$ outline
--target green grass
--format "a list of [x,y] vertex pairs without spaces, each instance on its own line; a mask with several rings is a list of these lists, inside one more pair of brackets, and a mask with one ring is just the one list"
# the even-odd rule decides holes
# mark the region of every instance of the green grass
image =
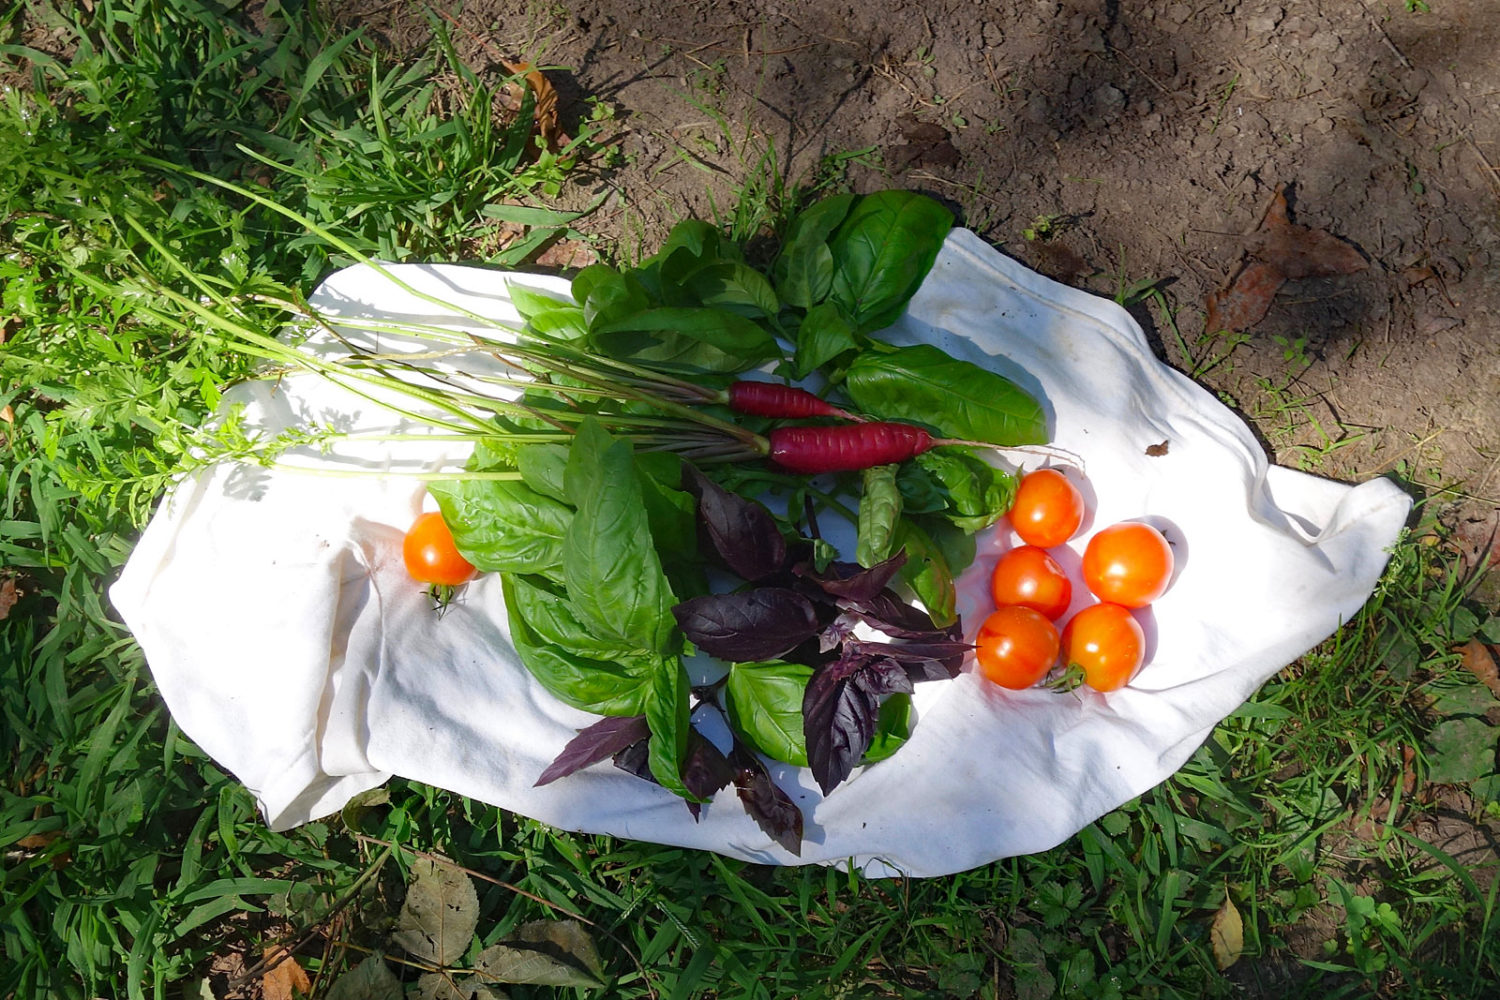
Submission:
[[[871,880],[826,868],[765,868],[698,852],[561,832],[474,801],[400,779],[342,814],[280,835],[264,829],[245,790],[173,729],[136,646],[103,597],[162,491],[197,447],[246,454],[250,443],[202,426],[226,385],[249,374],[246,359],[154,317],[142,272],[176,293],[236,295],[307,286],[340,259],[281,216],[146,158],[181,158],[214,177],[258,184],[365,254],[451,257],[483,247],[492,263],[517,263],[574,221],[548,208],[548,192],[567,186],[569,157],[532,159],[486,114],[493,85],[461,69],[440,43],[432,63],[387,65],[358,34],[332,34],[314,12],[288,4],[282,33],[262,39],[200,0],[102,0],[57,8],[80,47],[67,63],[4,46],[0,55],[32,70],[32,91],[7,93],[0,111],[0,413],[0,574],[24,594],[0,625],[0,851],[0,998],[199,997],[214,958],[292,940],[320,995],[373,950],[411,983],[423,969],[389,940],[416,852],[437,852],[474,873],[478,921],[468,960],[531,920],[579,915],[601,950],[609,982],[600,995],[627,997],[939,997],[1486,996],[1500,975],[1496,871],[1458,860],[1417,821],[1455,802],[1443,788],[1472,792],[1475,819],[1497,819],[1492,699],[1449,650],[1471,636],[1500,640],[1498,623],[1475,605],[1434,510],[1396,547],[1388,575],[1355,621],[1271,682],[1220,727],[1177,776],[1051,851],[933,880]],[[755,157],[743,205],[718,207],[740,237],[783,210],[788,188]],[[1228,899],[1245,920],[1243,955],[1219,972],[1209,927]],[[274,327],[280,308],[251,300],[249,319]],[[492,227],[508,220],[522,237],[500,248]],[[573,991],[517,985],[511,996],[538,997]]]

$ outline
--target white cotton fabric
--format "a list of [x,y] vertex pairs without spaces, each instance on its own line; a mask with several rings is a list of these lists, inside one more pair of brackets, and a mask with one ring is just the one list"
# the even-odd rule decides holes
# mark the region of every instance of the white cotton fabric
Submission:
[[[532,783],[589,716],[560,704],[530,678],[508,643],[499,579],[483,576],[441,615],[402,568],[401,534],[428,502],[421,481],[406,476],[320,475],[239,465],[216,466],[180,484],[150,523],[110,596],[141,644],[163,697],[181,729],[252,790],[270,827],[284,829],[335,812],[354,795],[401,774],[565,828],[710,850],[756,862],[850,864],[874,875],[938,876],[1052,846],[1173,774],[1221,721],[1276,672],[1335,631],[1371,594],[1410,508],[1408,496],[1386,479],[1350,486],[1271,465],[1248,427],[1208,392],[1156,360],[1138,325],[1116,304],[1045,279],[1002,255],[968,231],[955,230],[907,312],[884,336],[896,343],[932,342],[1011,377],[1043,400],[1056,443],[1084,460],[1092,517],[1059,557],[1074,570],[1091,531],[1123,519],[1148,519],[1174,542],[1178,566],[1172,589],[1141,617],[1149,636],[1149,663],[1129,687],[1113,694],[1003,691],[973,676],[918,685],[916,728],[895,758],[859,771],[824,801],[808,774],[786,767],[773,772],[803,807],[808,828],[800,859],[784,851],[759,830],[727,788],[694,820],[680,799],[604,763],[540,789]],[[250,425],[268,429],[327,424],[356,433],[391,429],[391,413],[317,378],[301,376],[239,387],[230,395]],[[314,295],[313,304],[334,316],[383,318],[463,329],[478,324],[432,306],[364,266],[337,272]],[[390,270],[415,288],[498,321],[517,320],[506,294],[509,280],[565,294],[565,281],[452,265],[400,265]],[[466,449],[429,441],[382,443],[345,441],[330,453],[304,448],[287,460],[327,472],[435,470],[460,466]],[[980,557],[961,581],[960,607],[971,634],[987,611],[989,573],[999,553],[1016,542],[1003,524],[980,539]],[[382,348],[411,348],[412,342],[386,336]],[[1166,442],[1167,454],[1151,458],[1146,448]]]

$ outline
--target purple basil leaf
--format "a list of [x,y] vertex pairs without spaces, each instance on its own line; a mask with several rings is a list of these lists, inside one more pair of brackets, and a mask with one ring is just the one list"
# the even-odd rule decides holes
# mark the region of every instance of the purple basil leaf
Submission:
[[900,663],[912,681],[953,679],[960,671],[965,654],[974,647],[970,644],[955,640],[936,640],[888,643],[859,640],[851,640],[844,645],[846,650],[852,647],[860,652],[886,656]]
[[872,599],[886,588],[906,561],[905,549],[870,568],[861,567],[857,563],[833,562],[821,574],[806,566],[800,568],[799,574],[814,582],[824,591],[833,596],[856,602],[864,602]]
[[817,634],[821,627],[814,606],[806,597],[791,589],[778,587],[760,587],[752,590],[698,597],[677,605],[672,610],[683,633],[703,652],[732,662],[755,661],[775,658]]
[[956,638],[961,633],[958,623],[945,629],[938,628],[926,612],[904,601],[893,591],[885,589],[864,600],[843,600],[838,603],[841,609],[853,614],[871,626],[889,635],[911,639]]
[[737,743],[730,754],[729,762],[734,769],[734,782],[738,796],[748,814],[752,817],[763,832],[792,854],[800,856],[804,820],[801,811],[785,792],[776,786],[756,756]]
[[884,654],[885,643],[846,643],[839,657],[816,670],[805,691],[803,703],[804,733],[810,770],[826,796],[848,776],[868,751],[877,727],[880,704],[888,694],[913,692],[914,686],[906,665]]
[[633,743],[614,754],[613,763],[615,767],[655,784],[659,784],[651,771],[649,760],[650,756],[649,737]]
[[853,681],[851,676],[863,665],[853,658],[847,661],[842,658],[820,668],[808,682],[803,701],[804,732],[809,764],[815,779],[825,795],[846,778],[864,755],[874,735],[878,713],[878,699]]
[[[712,798],[714,794],[734,780],[735,770],[721,751],[695,728],[689,732],[689,744],[688,755],[683,767],[682,776],[688,791],[698,798],[705,800]],[[699,812],[699,803],[690,800],[688,804],[696,819]]]
[[724,489],[693,466],[684,465],[684,486],[698,498],[700,533],[710,549],[716,552],[729,569],[748,581],[761,580],[782,570],[787,564],[786,542],[769,511],[759,503]]
[[633,744],[646,739],[650,735],[644,715],[633,716],[607,717],[582,730],[569,742],[535,782],[535,786],[542,786],[611,757]]
[[849,683],[858,687],[878,703],[884,696],[895,693],[911,694],[914,689],[912,680],[903,664],[889,657],[879,656],[866,662],[855,674],[851,675]]
[[837,648],[852,637],[855,620],[847,616],[841,615],[828,625],[819,636],[819,652],[826,654]]

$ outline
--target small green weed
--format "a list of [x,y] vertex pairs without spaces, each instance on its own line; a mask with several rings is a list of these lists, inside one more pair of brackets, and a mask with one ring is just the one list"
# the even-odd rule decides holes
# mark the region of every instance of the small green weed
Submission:
[[1022,230],[1022,236],[1026,241],[1031,242],[1047,239],[1054,235],[1060,216],[1053,214],[1038,214],[1031,224]]

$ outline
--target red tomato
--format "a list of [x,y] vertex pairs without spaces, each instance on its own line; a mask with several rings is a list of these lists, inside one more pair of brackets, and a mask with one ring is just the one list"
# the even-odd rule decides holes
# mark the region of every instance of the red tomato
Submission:
[[406,569],[413,578],[421,582],[447,586],[458,586],[475,576],[476,568],[459,553],[450,530],[438,512],[428,512],[419,516],[405,535],[403,546],[403,553]]
[[1082,559],[1082,576],[1089,590],[1102,600],[1132,608],[1144,607],[1160,597],[1169,586],[1174,566],[1174,556],[1170,545],[1159,531],[1150,525],[1139,522],[1122,522],[1101,530],[1090,539]]
[[1068,541],[1077,531],[1082,522],[1085,510],[1082,494],[1063,473],[1053,469],[1039,469],[1024,476],[1019,484],[1009,516],[1014,529],[1025,543],[1045,548],[1057,547]]
[[1145,638],[1142,627],[1125,607],[1110,603],[1101,603],[1084,608],[1072,617],[1064,629],[1061,641],[1063,660],[1070,671],[1081,671],[1083,682],[1102,692],[1113,691],[1127,684],[1144,662]]
[[992,595],[996,606],[1018,605],[1030,608],[1053,620],[1063,616],[1071,602],[1072,584],[1062,567],[1043,548],[1027,545],[1010,550],[1000,559],[994,569],[991,582]]
[[1014,605],[1000,608],[987,617],[980,629],[976,641],[976,657],[980,673],[994,684],[1017,690],[1031,687],[1043,679],[1056,663],[1060,647],[1060,638],[1055,625],[1040,613],[1029,608]]

